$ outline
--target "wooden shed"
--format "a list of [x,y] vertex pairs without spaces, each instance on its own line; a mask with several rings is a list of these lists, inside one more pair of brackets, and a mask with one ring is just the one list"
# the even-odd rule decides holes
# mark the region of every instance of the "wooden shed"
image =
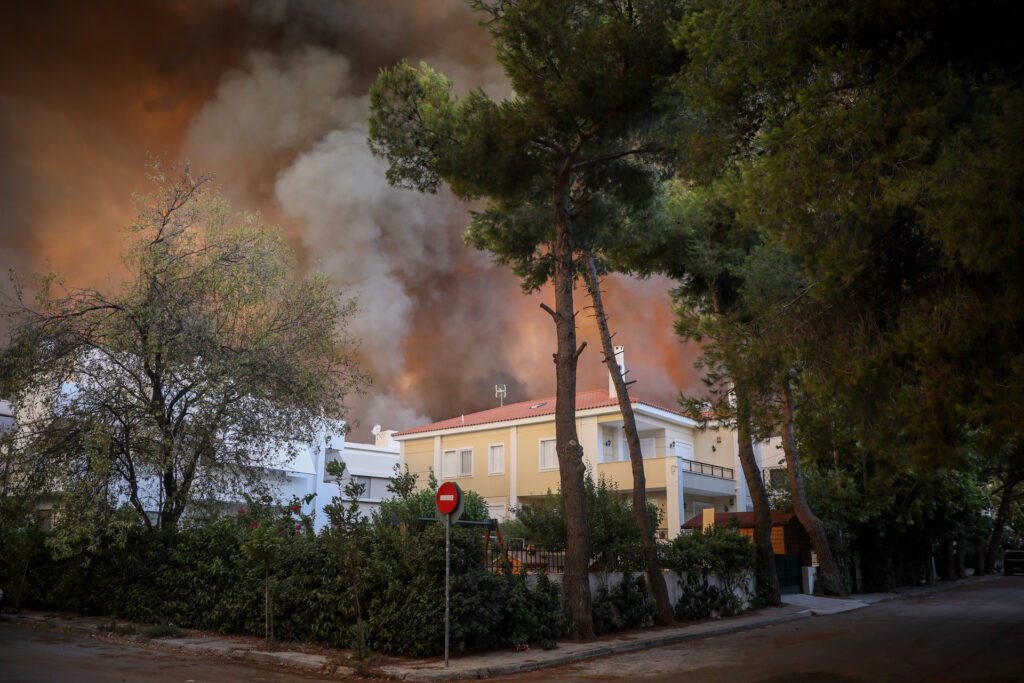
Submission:
[[[778,555],[800,555],[801,566],[812,566],[811,543],[808,535],[794,514],[780,511],[771,511],[772,524],[771,539],[774,553]],[[714,519],[716,527],[737,527],[740,534],[749,537],[753,542],[754,512],[728,512],[715,514]],[[703,525],[702,515],[696,515],[680,527],[685,530],[701,529]]]

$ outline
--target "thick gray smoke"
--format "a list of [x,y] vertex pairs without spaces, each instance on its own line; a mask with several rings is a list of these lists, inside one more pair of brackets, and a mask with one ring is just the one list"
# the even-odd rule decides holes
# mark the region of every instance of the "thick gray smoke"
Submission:
[[[511,272],[461,244],[469,209],[444,192],[432,197],[393,189],[385,181],[383,164],[366,149],[367,92],[379,70],[402,59],[421,60],[453,79],[458,95],[478,86],[495,99],[509,95],[509,87],[494,59],[490,38],[463,0],[246,0],[242,2],[179,3],[139,0],[128,8],[115,0],[52,0],[46,3],[11,3],[0,25],[0,211],[0,267],[16,266],[22,275],[53,268],[75,286],[113,287],[120,279],[121,228],[132,220],[131,192],[150,190],[142,174],[148,151],[170,161],[189,159],[196,170],[213,173],[237,210],[262,210],[266,222],[282,224],[303,268],[319,268],[334,277],[344,294],[358,296],[361,310],[350,332],[362,341],[361,356],[375,383],[352,407],[351,417],[361,423],[356,436],[364,440],[374,422],[398,429],[495,405],[494,384],[506,384],[509,402],[553,395],[554,328],[538,301],[552,302],[549,293],[523,297]],[[610,278],[607,304],[639,393],[672,405],[678,387],[692,380],[692,350],[681,347],[672,334],[665,281],[631,282]],[[580,390],[606,386],[597,340],[580,296],[580,334],[590,345],[580,362]]]
[[[296,226],[310,266],[331,275],[347,296],[356,296],[360,307],[349,332],[361,341],[364,359],[376,382],[371,393],[356,406],[363,430],[375,421],[402,428],[428,420],[426,394],[454,381],[452,377],[425,378],[420,364],[428,359],[408,360],[410,343],[435,346],[436,334],[417,334],[417,325],[431,325],[421,314],[439,303],[452,303],[433,324],[448,327],[465,345],[476,344],[476,350],[444,343],[433,355],[439,373],[493,374],[504,344],[494,327],[508,328],[508,313],[516,311],[515,283],[483,254],[463,248],[460,237],[467,220],[467,207],[446,192],[430,195],[395,189],[385,180],[386,163],[372,156],[366,143],[368,99],[354,81],[348,58],[321,47],[304,46],[282,57],[261,51],[250,53],[243,67],[224,74],[214,96],[192,120],[186,147],[190,155],[238,182],[274,175],[273,194],[284,221]],[[443,57],[430,60],[466,86],[507,90],[493,64],[481,70]],[[481,286],[459,292],[458,278],[476,274]],[[510,374],[504,381],[519,387],[523,382]],[[497,343],[476,341],[492,335]],[[480,315],[467,319],[466,310]]]

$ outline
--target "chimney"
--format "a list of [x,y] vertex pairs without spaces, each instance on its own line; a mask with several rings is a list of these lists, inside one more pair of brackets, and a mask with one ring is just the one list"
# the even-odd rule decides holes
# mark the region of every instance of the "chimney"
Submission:
[[[620,374],[624,380],[626,371],[624,357],[624,346],[615,346],[614,348],[615,358]],[[609,372],[609,383],[608,387],[609,396],[612,397],[616,396],[616,391],[613,376]]]
[[392,439],[392,435],[397,431],[392,429],[385,430],[381,428],[381,425],[375,425],[371,433],[375,436],[375,441],[374,445],[380,447],[392,448],[397,447],[397,443]]

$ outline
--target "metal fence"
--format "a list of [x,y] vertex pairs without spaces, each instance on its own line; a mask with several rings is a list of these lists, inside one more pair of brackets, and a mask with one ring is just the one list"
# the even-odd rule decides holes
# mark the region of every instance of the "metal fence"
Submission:
[[[506,546],[504,551],[492,541],[487,550],[487,564],[492,571],[499,572],[510,570],[514,572],[537,573],[563,573],[565,565],[565,550],[554,551],[529,545],[524,548],[512,549]],[[592,557],[589,566],[590,571],[643,571],[645,566],[642,549],[638,546],[621,548]]]
[[492,543],[488,550],[488,565],[492,571],[504,571],[508,569],[514,572],[539,573],[563,573],[565,564],[565,552],[548,550],[530,545],[515,549],[507,547],[503,551],[496,543]]
[[725,479],[734,479],[734,469],[686,459],[681,459],[683,470],[699,474]]

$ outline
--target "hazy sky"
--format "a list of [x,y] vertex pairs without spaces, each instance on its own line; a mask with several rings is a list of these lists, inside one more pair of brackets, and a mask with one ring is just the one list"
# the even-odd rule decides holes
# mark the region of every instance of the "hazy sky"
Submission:
[[[121,228],[133,218],[132,191],[148,191],[143,169],[149,156],[190,161],[195,170],[212,172],[236,210],[261,211],[268,222],[282,225],[303,266],[328,272],[346,295],[358,295],[361,310],[351,330],[362,342],[361,356],[375,383],[363,399],[351,402],[357,437],[365,440],[373,423],[400,429],[496,405],[494,384],[508,385],[507,402],[554,395],[554,326],[538,303],[553,303],[550,291],[527,298],[509,272],[461,243],[468,208],[447,195],[427,196],[388,187],[382,163],[370,155],[365,143],[368,88],[379,69],[401,59],[424,60],[454,80],[458,92],[481,87],[494,98],[508,95],[508,87],[493,59],[488,36],[461,0],[92,0],[7,3],[0,26],[0,265],[24,275],[50,268],[64,275],[70,285],[112,288],[120,281]],[[681,345],[672,333],[666,280],[608,282],[608,307],[638,395],[672,406],[680,390],[697,391],[693,348]],[[580,316],[581,336],[590,345],[580,359],[579,390],[608,386],[593,322],[585,310]]]

